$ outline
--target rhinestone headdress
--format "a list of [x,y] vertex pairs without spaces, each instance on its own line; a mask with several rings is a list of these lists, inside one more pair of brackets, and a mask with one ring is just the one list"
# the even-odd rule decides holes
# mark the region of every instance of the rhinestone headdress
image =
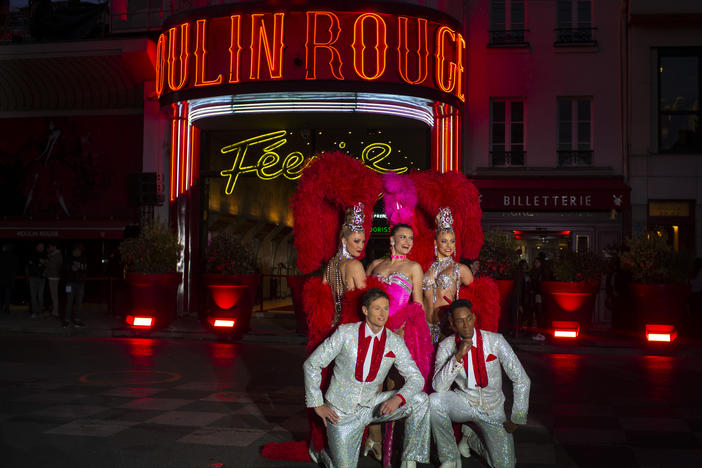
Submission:
[[364,206],[362,202],[359,202],[352,206],[352,216],[349,217],[348,214],[346,220],[342,227],[346,229],[351,232],[355,232],[364,231],[363,222],[364,224],[365,216],[363,210]]
[[453,232],[453,217],[450,208],[446,207],[440,209],[436,217],[437,231],[446,231]]

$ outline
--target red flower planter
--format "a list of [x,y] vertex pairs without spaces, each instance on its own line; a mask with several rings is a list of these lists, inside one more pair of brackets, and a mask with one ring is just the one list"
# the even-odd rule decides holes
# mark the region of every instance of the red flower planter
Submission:
[[210,316],[217,317],[230,317],[235,318],[234,332],[239,335],[246,333],[250,325],[252,310],[257,298],[258,288],[261,282],[261,275],[235,275],[210,273],[203,276],[204,283],[208,289],[214,307],[210,307]]
[[544,303],[544,311],[549,325],[554,321],[577,321],[580,325],[581,329],[588,329],[592,321],[595,304],[596,295],[599,289],[599,283],[594,281],[567,282],[553,281],[542,281],[541,287]]
[[291,291],[294,311],[296,320],[296,333],[307,334],[307,325],[303,307],[302,291],[305,283],[309,278],[309,276],[288,275],[290,276],[286,276],[287,284]]
[[129,288],[132,303],[131,308],[131,315],[149,316],[154,318],[153,328],[162,328],[168,326],[174,319],[176,315],[177,292],[181,279],[181,273],[175,273],[152,274],[130,273],[126,274],[126,282]]
[[209,291],[210,296],[217,308],[223,311],[229,310],[236,306],[239,300],[246,290],[247,286],[238,281],[236,275],[214,274],[205,274],[203,279]]
[[635,317],[635,322],[638,329],[642,329],[647,324],[667,324],[679,327],[681,319],[686,308],[690,289],[687,284],[651,284],[631,283],[630,288]]

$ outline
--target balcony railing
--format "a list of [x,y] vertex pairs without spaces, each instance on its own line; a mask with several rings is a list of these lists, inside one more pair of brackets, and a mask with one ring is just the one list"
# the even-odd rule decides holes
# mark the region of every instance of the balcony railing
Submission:
[[518,30],[512,29],[514,30],[489,30],[489,42],[488,47],[523,47],[528,46],[528,42],[526,40],[526,33],[529,31],[524,29]]
[[558,151],[558,163],[559,167],[567,167],[590,166],[592,165],[593,154],[593,150],[568,150],[566,151]]
[[490,151],[490,167],[513,167],[517,166],[520,167],[525,165],[525,161],[526,151]]
[[559,28],[555,30],[556,35],[554,46],[590,45],[596,45],[597,41],[595,36],[596,28],[588,27],[579,27],[577,28]]

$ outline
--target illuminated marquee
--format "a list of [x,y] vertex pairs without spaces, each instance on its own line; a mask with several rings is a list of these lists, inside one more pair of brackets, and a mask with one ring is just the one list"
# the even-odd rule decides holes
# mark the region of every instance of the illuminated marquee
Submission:
[[156,50],[156,89],[159,97],[187,89],[282,80],[290,81],[320,80],[392,83],[426,88],[453,96],[461,101],[465,101],[465,40],[455,26],[420,17],[372,12],[311,11],[300,11],[239,13],[221,17],[202,17],[171,25],[158,39]]
[[[225,146],[220,149],[222,155],[233,154],[234,158],[231,168],[221,171],[220,175],[228,178],[225,190],[226,195],[231,195],[236,185],[239,175],[253,172],[260,180],[271,180],[282,176],[290,180],[295,180],[301,177],[303,170],[313,158],[306,158],[300,151],[294,151],[282,157],[278,150],[287,143],[286,130],[281,130],[260,135]],[[368,145],[361,151],[361,161],[369,168],[379,173],[384,174],[392,172],[400,174],[407,172],[409,167],[387,168],[380,165],[391,153],[391,146],[385,143],[377,142]],[[250,161],[256,160],[256,164],[248,164],[246,160],[249,149],[264,144],[260,156],[251,158]]]

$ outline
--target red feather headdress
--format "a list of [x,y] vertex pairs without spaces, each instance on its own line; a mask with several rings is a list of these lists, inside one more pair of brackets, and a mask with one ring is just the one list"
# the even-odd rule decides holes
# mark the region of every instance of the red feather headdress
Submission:
[[414,221],[417,231],[415,235],[415,243],[410,256],[426,270],[434,259],[433,247],[435,224],[435,218],[440,209],[444,207],[450,208],[454,221],[453,227],[456,237],[456,245],[458,258],[474,258],[478,257],[483,241],[483,233],[481,225],[482,211],[480,207],[478,190],[464,175],[456,172],[441,173],[434,171],[412,172],[409,176],[413,181],[417,190],[418,202],[415,211]]

